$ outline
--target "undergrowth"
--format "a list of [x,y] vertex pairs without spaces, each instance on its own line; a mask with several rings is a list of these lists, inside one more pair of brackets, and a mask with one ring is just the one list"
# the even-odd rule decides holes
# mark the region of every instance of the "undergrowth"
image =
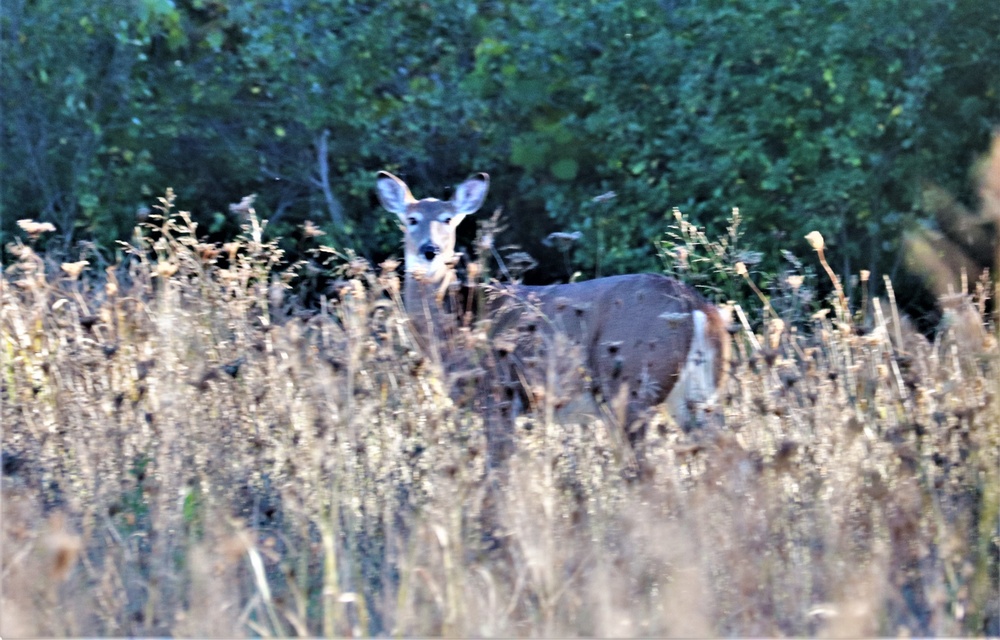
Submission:
[[[579,372],[557,348],[539,351],[544,376],[528,380],[533,402],[518,409],[509,378],[495,377],[507,347],[495,344],[482,320],[469,315],[431,355],[413,342],[393,262],[377,268],[350,257],[312,310],[303,307],[291,280],[273,272],[281,253],[266,241],[249,199],[234,208],[246,218],[243,236],[223,247],[202,243],[188,214],[175,211],[170,193],[150,223],[138,229],[123,261],[100,272],[81,261],[56,264],[23,242],[9,248],[19,257],[2,275],[0,326],[3,439],[2,635],[133,635],[219,636],[366,635],[438,636],[998,635],[999,438],[997,343],[983,323],[985,288],[973,286],[948,301],[945,321],[931,341],[907,328],[892,300],[812,300],[814,269],[798,265],[756,309],[733,308],[733,358],[720,405],[706,428],[685,431],[660,411],[640,448],[649,478],[634,480],[624,439],[604,420],[569,421],[551,406]],[[733,281],[712,280],[731,291],[753,282],[744,251],[723,266]],[[496,420],[509,420],[511,447],[502,458],[494,455]],[[674,238],[671,251],[697,236],[686,226]]]

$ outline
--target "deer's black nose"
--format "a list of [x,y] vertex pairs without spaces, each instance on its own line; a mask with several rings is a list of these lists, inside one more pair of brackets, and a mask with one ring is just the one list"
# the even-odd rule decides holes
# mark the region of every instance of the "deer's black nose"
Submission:
[[429,242],[425,242],[419,249],[419,251],[424,257],[427,261],[431,261],[437,256],[439,252],[439,248],[434,244]]

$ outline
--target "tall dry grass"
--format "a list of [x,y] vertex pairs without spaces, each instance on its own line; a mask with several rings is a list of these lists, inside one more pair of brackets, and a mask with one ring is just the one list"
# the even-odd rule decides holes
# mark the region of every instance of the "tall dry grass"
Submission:
[[[138,232],[123,263],[102,273],[81,264],[54,265],[23,243],[0,282],[3,422],[2,635],[312,636],[317,635],[477,636],[998,635],[998,522],[1000,437],[998,347],[983,322],[983,288],[955,297],[949,318],[931,342],[906,329],[892,301],[854,313],[841,295],[813,318],[794,300],[736,314],[734,356],[722,406],[703,428],[684,431],[663,414],[654,415],[639,455],[649,477],[635,481],[625,439],[604,420],[570,421],[559,409],[580,375],[568,348],[520,326],[513,339],[535,345],[526,357],[471,314],[457,322],[447,343],[419,350],[408,330],[395,272],[348,259],[314,314],[302,314],[285,280],[271,272],[281,253],[264,239],[250,201],[237,208],[247,219],[244,236],[223,248],[203,244],[188,215],[174,211],[169,194],[155,223]],[[801,295],[802,282],[795,279],[782,295]],[[512,388],[520,375],[528,393]]]

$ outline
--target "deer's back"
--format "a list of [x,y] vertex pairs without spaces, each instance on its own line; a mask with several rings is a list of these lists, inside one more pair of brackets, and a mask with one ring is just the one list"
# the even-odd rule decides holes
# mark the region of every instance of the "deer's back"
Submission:
[[[721,351],[725,333],[721,317],[715,308],[690,287],[674,279],[654,274],[633,274],[608,277],[576,283],[538,287],[518,287],[512,291],[516,297],[529,303],[535,302],[553,329],[561,331],[583,347],[592,376],[606,398],[618,398],[624,384],[631,408],[642,409],[663,401],[673,388],[689,354],[695,328],[693,311],[705,313],[707,340],[717,351]],[[716,381],[721,374],[721,358],[716,375]]]

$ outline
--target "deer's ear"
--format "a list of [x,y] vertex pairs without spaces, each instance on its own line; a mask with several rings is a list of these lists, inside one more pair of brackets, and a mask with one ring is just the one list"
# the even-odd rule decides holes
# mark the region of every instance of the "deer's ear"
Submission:
[[402,218],[406,215],[408,205],[415,201],[406,184],[400,179],[387,171],[380,171],[376,183],[376,190],[380,203],[384,208]]
[[473,213],[481,207],[485,199],[489,185],[489,176],[485,173],[479,173],[457,186],[452,200],[457,216],[462,216]]

